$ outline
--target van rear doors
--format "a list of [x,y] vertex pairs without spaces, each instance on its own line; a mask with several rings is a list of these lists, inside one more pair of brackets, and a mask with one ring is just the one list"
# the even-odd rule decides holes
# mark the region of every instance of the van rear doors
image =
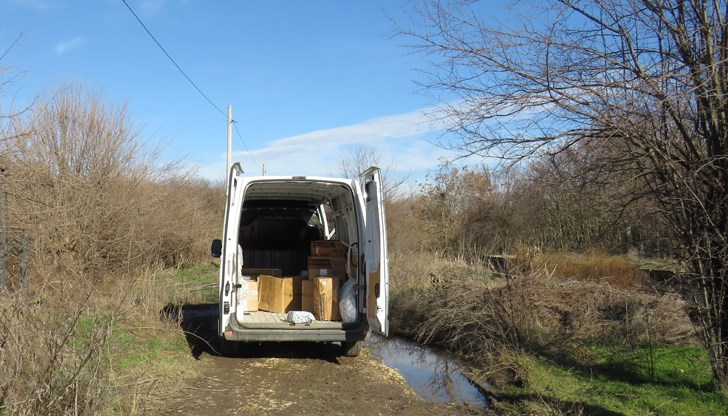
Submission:
[[371,330],[386,336],[388,335],[388,283],[389,279],[388,270],[386,224],[384,210],[384,197],[382,189],[382,181],[380,168],[371,167],[360,175],[360,185],[364,196],[366,217],[365,221],[365,267],[367,292],[366,297],[367,317]]
[[[242,265],[237,264],[240,260],[237,251],[238,244],[235,240],[235,236],[229,234],[231,229],[237,229],[237,224],[239,221],[239,215],[235,214],[231,215],[237,208],[235,204],[237,200],[236,195],[240,192],[242,187],[237,177],[243,171],[239,163],[235,163],[231,168],[229,173],[226,200],[225,218],[224,220],[222,252],[220,268],[219,283],[220,296],[219,307],[218,334],[222,335],[229,322],[236,275]],[[236,224],[229,224],[230,220]]]

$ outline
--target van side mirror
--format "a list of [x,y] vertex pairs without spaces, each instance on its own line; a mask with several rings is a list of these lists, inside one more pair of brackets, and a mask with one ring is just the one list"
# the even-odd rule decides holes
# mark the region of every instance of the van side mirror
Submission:
[[219,239],[214,239],[212,242],[211,249],[211,253],[212,257],[216,258],[220,258],[222,253],[222,241]]

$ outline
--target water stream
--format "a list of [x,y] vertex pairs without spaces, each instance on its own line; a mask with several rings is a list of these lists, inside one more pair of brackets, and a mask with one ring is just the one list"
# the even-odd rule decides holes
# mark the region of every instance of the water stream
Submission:
[[374,334],[365,344],[375,357],[380,359],[389,366],[398,370],[404,377],[419,396],[429,401],[441,403],[466,403],[476,407],[488,407],[488,400],[478,387],[463,375],[464,366],[458,362],[456,358],[449,353],[426,346],[405,338],[399,337],[384,338]]

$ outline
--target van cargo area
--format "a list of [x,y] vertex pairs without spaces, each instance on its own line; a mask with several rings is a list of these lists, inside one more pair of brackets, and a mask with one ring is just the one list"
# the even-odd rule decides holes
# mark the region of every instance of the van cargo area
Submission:
[[342,178],[298,177],[244,177],[236,163],[231,170],[223,240],[217,242],[222,260],[220,276],[220,313],[219,332],[225,341],[313,341],[342,342],[347,355],[357,355],[370,328],[386,335],[387,284],[386,241],[379,169],[371,168],[361,182]]
[[[241,277],[257,281],[261,275],[257,273],[246,273],[247,270],[277,270],[280,278],[290,278],[299,277],[304,280],[314,280],[320,269],[309,269],[309,259],[324,258],[313,256],[312,246],[315,242],[328,241],[337,242],[348,249],[340,252],[333,258],[343,265],[333,277],[343,284],[348,274],[357,279],[358,270],[346,256],[357,252],[358,231],[354,196],[350,188],[340,184],[314,181],[290,180],[253,183],[246,189],[239,225],[238,244],[242,253]],[[239,329],[315,330],[320,329],[335,329],[342,330],[345,326],[341,320],[325,320],[317,316],[315,321],[304,324],[293,324],[287,320],[287,311],[256,310],[236,314],[236,323]],[[300,300],[294,298],[292,310],[302,310]],[[293,296],[301,296],[302,290],[292,290]],[[352,322],[345,327],[356,327],[358,322]],[[258,285],[259,296],[265,295]]]

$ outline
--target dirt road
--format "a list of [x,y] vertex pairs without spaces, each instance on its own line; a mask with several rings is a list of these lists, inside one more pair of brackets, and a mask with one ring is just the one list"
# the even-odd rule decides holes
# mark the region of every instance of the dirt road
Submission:
[[215,337],[216,305],[183,307],[183,327],[189,332],[188,339],[200,377],[185,388],[183,394],[171,401],[167,414],[214,415],[480,415],[482,411],[467,406],[434,404],[418,397],[399,373],[376,360],[366,350],[357,358],[342,357],[338,344],[296,343],[245,344],[234,358],[217,355]]

